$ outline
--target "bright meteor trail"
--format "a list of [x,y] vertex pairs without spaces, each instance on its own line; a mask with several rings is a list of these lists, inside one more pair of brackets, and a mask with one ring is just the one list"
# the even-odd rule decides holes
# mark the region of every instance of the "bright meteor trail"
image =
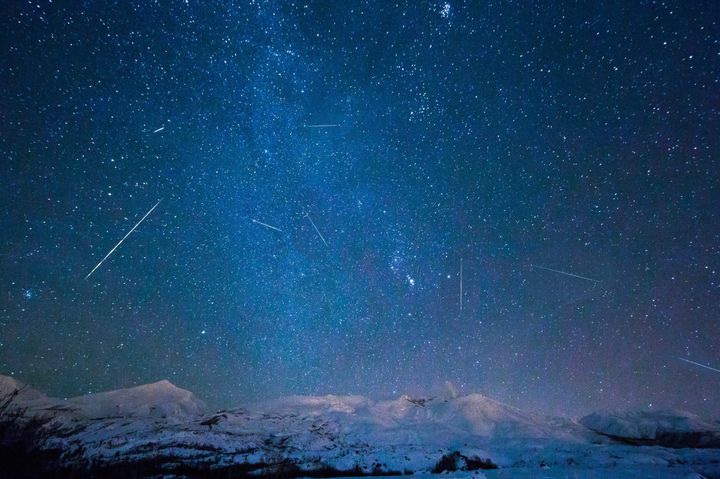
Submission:
[[305,215],[309,220],[315,230],[322,241],[325,245],[326,247],[330,247],[329,246],[325,239],[313,221],[310,217],[308,213],[305,214]]
[[160,203],[163,200],[161,199],[135,224],[135,225],[107,254],[88,274],[84,279],[87,280],[100,266],[120,245],[124,241],[152,212]]
[[252,219],[253,222],[257,224],[259,224],[263,226],[282,233],[282,232],[283,231],[278,228],[265,223],[259,221],[255,219]]
[[686,359],[679,357],[677,359],[703,368],[711,370],[716,372],[720,372],[720,369],[718,369],[699,363]]

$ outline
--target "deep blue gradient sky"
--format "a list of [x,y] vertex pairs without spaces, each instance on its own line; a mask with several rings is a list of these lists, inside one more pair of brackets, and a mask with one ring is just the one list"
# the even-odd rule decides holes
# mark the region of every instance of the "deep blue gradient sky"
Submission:
[[[218,406],[287,394],[438,395],[449,380],[464,392],[478,392],[526,409],[574,416],[602,407],[674,407],[720,417],[720,373],[679,360],[684,358],[720,369],[720,5],[716,2],[571,2],[371,1],[351,2],[48,1],[2,2],[0,9],[0,204],[0,370],[60,397],[168,379]],[[162,202],[86,281],[84,277],[160,198]],[[460,260],[463,264],[462,312],[460,308]]]

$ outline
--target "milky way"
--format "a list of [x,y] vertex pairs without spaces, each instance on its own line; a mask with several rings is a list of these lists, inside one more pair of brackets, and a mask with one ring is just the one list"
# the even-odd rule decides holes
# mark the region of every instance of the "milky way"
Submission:
[[[670,407],[716,415],[720,409],[720,374],[687,361],[720,368],[720,164],[720,8],[716,2],[626,2],[618,5],[449,1],[271,2],[238,1],[76,2],[2,2],[0,9],[0,154],[0,371],[61,397],[167,379],[218,406],[288,394],[439,395],[448,382],[462,393],[479,392],[521,408],[573,416],[599,408]],[[82,279],[161,197],[163,201],[86,281]]]

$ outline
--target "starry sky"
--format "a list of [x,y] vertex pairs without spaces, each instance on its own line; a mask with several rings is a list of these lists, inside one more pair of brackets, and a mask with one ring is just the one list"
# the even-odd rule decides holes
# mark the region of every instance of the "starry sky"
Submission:
[[[560,2],[405,1],[32,1],[7,0],[0,7],[0,369],[53,395],[69,396],[167,379],[219,407],[288,394],[439,395],[449,380],[463,393],[477,392],[528,410],[573,416],[601,408],[675,408],[720,417],[720,373],[680,359],[720,368],[720,7],[716,1]],[[90,272],[156,203],[156,207],[88,278]]]

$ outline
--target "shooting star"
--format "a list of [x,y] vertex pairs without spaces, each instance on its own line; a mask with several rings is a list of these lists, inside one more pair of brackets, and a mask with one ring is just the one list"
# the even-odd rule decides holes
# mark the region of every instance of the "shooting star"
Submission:
[[157,133],[165,129],[165,126],[163,126],[153,131],[153,133]]
[[720,372],[720,369],[718,369],[699,363],[686,359],[679,357],[677,359],[703,368],[711,370],[716,372]]
[[460,262],[460,312],[462,312],[463,306],[463,261],[461,257]]
[[304,125],[305,128],[326,128],[337,127],[340,125],[336,124],[312,124],[310,125]]
[[152,212],[160,203],[163,200],[161,199],[135,224],[135,225],[107,254],[88,274],[84,279],[87,280],[102,264],[120,245],[124,241]]
[[305,213],[305,217],[307,217],[316,231],[322,241],[325,245],[326,247],[330,247],[329,246],[325,239],[318,229],[313,221],[310,217],[308,213]]
[[282,233],[282,232],[283,231],[278,228],[265,223],[259,221],[254,219],[252,219],[253,222],[261,225],[270,229],[275,230]]
[[599,281],[594,279],[570,273],[563,271],[532,264],[530,266],[532,267],[541,269],[573,277],[596,283],[599,283]]

